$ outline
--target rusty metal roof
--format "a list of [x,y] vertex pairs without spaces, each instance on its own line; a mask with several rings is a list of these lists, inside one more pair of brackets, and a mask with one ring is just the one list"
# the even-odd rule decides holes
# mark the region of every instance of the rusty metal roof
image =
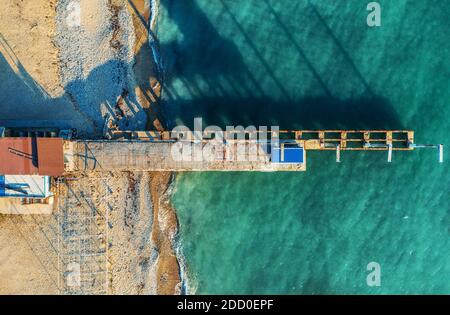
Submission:
[[57,176],[62,175],[64,171],[63,148],[63,139],[59,138],[0,138],[0,174],[7,175],[34,175]]
[[64,172],[64,165],[63,142],[63,138],[37,138],[38,162],[39,175],[56,176],[61,176]]

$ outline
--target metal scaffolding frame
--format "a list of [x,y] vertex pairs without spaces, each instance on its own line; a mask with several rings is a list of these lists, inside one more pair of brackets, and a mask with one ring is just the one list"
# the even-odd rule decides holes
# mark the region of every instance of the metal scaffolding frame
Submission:
[[[108,210],[103,211],[95,207],[92,200],[93,191],[84,188],[82,179],[73,181],[67,180],[58,182],[58,186],[63,185],[67,192],[60,202],[60,210],[58,214],[59,237],[58,242],[58,269],[60,273],[58,281],[61,294],[77,295],[104,294],[109,294],[110,274],[108,256]],[[106,184],[103,179],[98,177],[98,183],[95,187],[101,204],[107,196]],[[82,193],[77,195],[74,191]]]

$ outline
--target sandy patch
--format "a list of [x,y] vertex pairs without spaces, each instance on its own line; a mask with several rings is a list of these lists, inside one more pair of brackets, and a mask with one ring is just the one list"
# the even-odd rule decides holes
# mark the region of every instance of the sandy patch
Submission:
[[0,82],[0,124],[8,126],[10,124],[16,125],[16,121],[27,121],[27,125],[31,122],[37,126],[43,125],[47,121],[52,121],[64,128],[73,127],[92,131],[92,128],[80,112],[78,112],[71,102],[65,95],[64,88],[60,79],[59,61],[58,56],[59,52],[54,43],[54,37],[56,33],[56,0],[46,1],[42,0],[34,1],[4,0],[2,4],[0,24]]
[[47,228],[52,221],[52,217],[39,215],[35,216],[0,215],[0,294],[58,294],[58,284],[57,255],[44,235],[46,232],[49,238],[56,236]]

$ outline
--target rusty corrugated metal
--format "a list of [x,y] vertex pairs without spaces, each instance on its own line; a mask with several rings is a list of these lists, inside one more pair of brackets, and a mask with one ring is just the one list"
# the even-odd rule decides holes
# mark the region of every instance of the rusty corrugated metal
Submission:
[[56,176],[61,176],[64,171],[63,146],[63,139],[59,138],[37,138],[37,149],[39,175]]
[[37,164],[33,166],[33,157],[37,152],[34,155],[31,138],[0,138],[0,174],[9,175],[38,175],[38,169]]
[[62,175],[64,171],[63,150],[63,140],[59,138],[0,138],[0,174],[7,175],[35,175],[58,176]]

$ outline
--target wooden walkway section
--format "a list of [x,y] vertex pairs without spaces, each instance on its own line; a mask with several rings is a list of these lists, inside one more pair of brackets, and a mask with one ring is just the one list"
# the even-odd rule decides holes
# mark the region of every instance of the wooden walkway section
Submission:
[[[304,146],[308,150],[334,150],[339,143],[341,150],[387,150],[389,144],[392,144],[394,150],[412,150],[414,142],[414,131],[408,130],[280,130],[278,136],[280,141],[294,141]],[[160,132],[150,131],[113,131],[110,135],[112,140],[125,140],[148,141],[176,141],[169,131]],[[265,139],[272,140],[272,135],[270,131],[244,131],[246,138],[259,137],[264,133]],[[223,131],[224,138],[230,139],[237,136],[239,132],[231,132]]]
[[392,145],[392,150],[413,150],[414,138],[414,132],[407,130],[346,130],[348,131],[338,130],[314,131],[304,130],[306,131],[292,131],[280,132],[281,135],[286,134],[294,134],[294,138],[298,141],[302,143],[307,150],[335,150],[339,144],[340,150],[389,150],[389,146]]

